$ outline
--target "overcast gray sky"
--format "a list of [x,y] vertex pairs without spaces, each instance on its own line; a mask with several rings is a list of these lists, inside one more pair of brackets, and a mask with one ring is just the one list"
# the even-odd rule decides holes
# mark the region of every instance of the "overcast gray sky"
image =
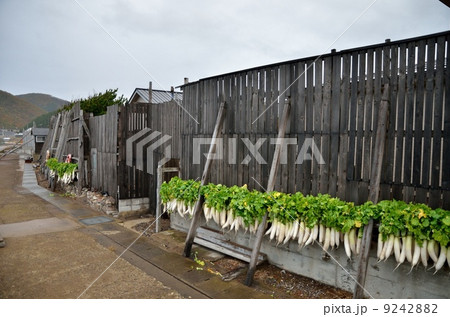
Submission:
[[229,0],[224,1],[110,0],[0,0],[0,89],[15,94],[35,92],[46,93],[69,100],[85,97],[110,88],[119,88],[119,93],[128,98],[136,87],[147,87],[150,80],[154,88],[165,89],[182,84],[184,76],[193,81],[209,76],[276,62],[322,54],[332,48],[339,50],[384,42],[386,38],[397,40],[450,30],[450,9],[437,0],[295,0],[263,1]]

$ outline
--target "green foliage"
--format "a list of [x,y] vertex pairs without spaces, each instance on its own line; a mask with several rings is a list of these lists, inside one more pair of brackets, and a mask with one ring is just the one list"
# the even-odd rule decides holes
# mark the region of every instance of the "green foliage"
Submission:
[[87,112],[92,113],[96,116],[102,115],[106,113],[108,107],[117,104],[124,104],[127,100],[122,96],[118,97],[117,94],[118,89],[108,89],[103,93],[99,93],[85,99],[75,100],[58,110],[61,112],[70,110],[76,103],[80,102],[80,107],[83,111]]
[[[277,221],[284,224],[303,221],[309,229],[320,223],[326,227],[333,228],[340,232],[346,233],[355,228],[364,228],[372,218],[379,223],[379,231],[385,241],[390,235],[399,236],[411,235],[421,245],[424,240],[434,240],[446,247],[450,241],[450,212],[439,208],[434,210],[424,204],[406,203],[402,201],[386,200],[375,204],[370,201],[358,206],[327,195],[319,194],[315,196],[309,195],[305,196],[301,193],[289,194],[277,192],[265,193],[257,191],[249,191],[245,185],[241,187],[235,186],[229,187],[219,184],[208,184],[200,188],[200,183],[192,180],[185,180],[175,177],[168,183],[163,183],[161,189],[162,202],[166,203],[173,199],[183,201],[192,207],[198,197],[199,190],[205,198],[205,205],[214,208],[220,212],[232,210],[234,217],[242,217],[246,227],[260,220],[267,210],[270,222]],[[359,230],[361,236],[363,231]]]
[[37,128],[49,128],[50,126],[50,121],[52,117],[56,114],[57,114],[57,111],[53,111],[42,115],[34,119],[25,126],[24,129],[26,129],[30,127],[33,127],[33,124],[35,124]]
[[51,158],[46,161],[46,165],[48,166],[50,170],[56,172],[58,176],[58,177],[62,178],[65,174],[71,174],[78,168],[78,164],[74,163],[69,163],[61,162],[63,163],[58,162],[56,158]]

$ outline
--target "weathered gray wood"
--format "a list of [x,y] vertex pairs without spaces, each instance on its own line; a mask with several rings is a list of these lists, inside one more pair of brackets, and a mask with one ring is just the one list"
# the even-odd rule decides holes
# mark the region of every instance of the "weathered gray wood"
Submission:
[[399,65],[398,88],[397,115],[396,120],[396,150],[395,173],[393,177],[394,185],[393,183],[392,189],[393,199],[399,200],[403,200],[403,186],[401,185],[403,178],[402,180],[404,153],[404,134],[406,99],[406,43],[399,46],[398,55]]
[[[386,131],[388,128],[389,102],[389,85],[385,84],[377,122],[377,133],[375,139],[375,150],[372,163],[370,187],[369,196],[369,200],[377,204],[378,202],[380,187],[380,183],[386,139]],[[353,298],[364,298],[364,289],[367,271],[369,251],[372,238],[373,222],[372,218],[364,229],[363,239],[361,245],[356,282]]]
[[[251,250],[247,247],[230,242],[222,233],[216,230],[210,228],[204,227],[199,227],[197,231],[197,235],[193,242],[198,244],[220,252],[224,254],[228,255],[246,262],[249,262],[251,257]],[[258,257],[258,265],[266,261],[268,257],[264,254],[260,253]]]
[[[248,270],[245,283],[248,286],[252,285],[253,279],[257,264],[262,240],[267,221],[268,213],[266,212],[258,227],[254,244],[251,256]],[[281,153],[283,145],[282,143],[277,143],[274,154],[268,181],[266,192],[271,193],[274,189],[276,176],[279,166]],[[278,135],[278,140],[284,139],[286,127],[290,118],[290,100],[288,100],[285,105],[283,111],[282,120],[279,128]]]
[[83,110],[79,110],[79,115],[80,119],[78,123],[78,155],[79,159],[78,166],[78,179],[77,188],[79,193],[81,193],[81,189],[84,187],[85,183],[85,174],[84,153],[84,141],[83,124],[84,120],[83,115]]
[[[204,185],[208,177],[212,162],[212,156],[216,151],[217,140],[220,136],[222,132],[222,128],[225,117],[226,111],[226,103],[222,102],[220,105],[210,147],[200,183],[200,187]],[[189,257],[191,253],[192,246],[200,219],[202,206],[203,206],[204,198],[200,193],[199,198],[196,203],[194,209],[193,215],[190,227],[186,238],[184,251],[183,254],[185,257]]]
[[413,182],[416,186],[416,194],[415,201],[420,202],[426,202],[426,190],[424,190],[423,185],[422,171],[421,167],[423,163],[423,150],[422,143],[424,124],[423,126],[425,98],[425,57],[426,41],[418,41],[418,55],[415,88],[416,86],[415,113],[414,142]]
[[49,149],[50,155],[51,158],[53,155],[53,149],[54,149],[57,136],[59,136],[59,127],[62,114],[60,112],[57,116],[56,122],[53,128],[53,133],[52,138]]

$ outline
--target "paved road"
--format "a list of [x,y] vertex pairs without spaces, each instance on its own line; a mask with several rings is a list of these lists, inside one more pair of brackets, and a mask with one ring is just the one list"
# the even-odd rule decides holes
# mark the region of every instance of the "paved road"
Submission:
[[[18,156],[14,155],[0,161],[0,230],[7,246],[0,249],[0,298],[76,298],[82,294],[82,298],[183,298],[179,292],[165,285],[152,276],[121,258],[85,292],[86,288],[90,286],[117,258],[115,246],[106,247],[97,242],[85,226],[72,216],[48,201],[42,199],[22,186],[22,169],[19,163]],[[95,211],[84,208],[61,198],[61,202],[72,208],[84,217],[91,216],[98,216]]]

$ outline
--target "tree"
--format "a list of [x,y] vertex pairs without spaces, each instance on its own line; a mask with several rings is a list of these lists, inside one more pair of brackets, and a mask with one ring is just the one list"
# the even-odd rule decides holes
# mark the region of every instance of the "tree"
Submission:
[[95,94],[87,99],[82,99],[74,101],[60,109],[60,111],[65,111],[69,110],[78,102],[80,103],[80,107],[83,111],[92,113],[96,116],[105,114],[107,110],[107,107],[117,104],[124,104],[127,100],[122,96],[118,97],[117,94],[118,89],[109,89],[102,93]]

